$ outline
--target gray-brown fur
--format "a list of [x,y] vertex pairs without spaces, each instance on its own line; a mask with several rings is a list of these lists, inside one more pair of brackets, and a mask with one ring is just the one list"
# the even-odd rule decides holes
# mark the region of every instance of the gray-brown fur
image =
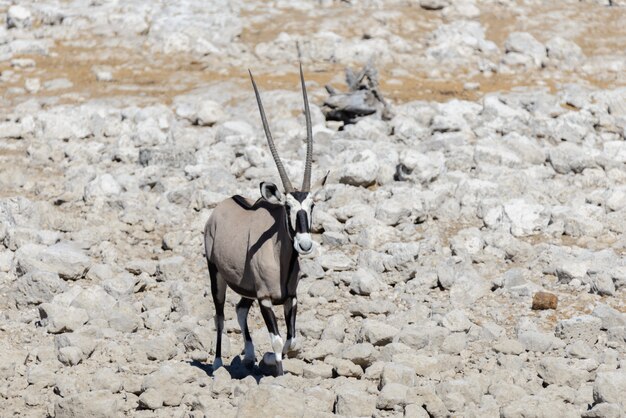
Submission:
[[297,258],[290,275],[289,269],[295,252],[285,226],[285,210],[262,200],[256,202],[237,196],[225,200],[216,207],[205,228],[205,245],[207,260],[218,268],[218,280],[223,280],[239,294],[245,297],[257,299],[270,299],[273,304],[282,304],[288,296],[295,296],[299,266]]

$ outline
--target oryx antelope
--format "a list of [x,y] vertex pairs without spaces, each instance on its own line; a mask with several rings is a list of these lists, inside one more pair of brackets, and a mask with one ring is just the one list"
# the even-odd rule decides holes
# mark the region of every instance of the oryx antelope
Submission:
[[[254,300],[258,300],[261,312],[269,332],[273,353],[264,360],[270,363],[275,362],[277,373],[282,374],[282,356],[288,353],[295,344],[295,328],[297,305],[296,290],[299,278],[299,254],[308,254],[314,249],[311,234],[311,218],[314,205],[310,190],[313,143],[311,119],[303,73],[300,65],[300,79],[304,102],[307,136],[307,149],[304,176],[301,189],[297,191],[291,183],[275,147],[258,90],[252,74],[250,75],[267,141],[284,188],[284,193],[272,182],[260,182],[261,197],[255,201],[239,196],[233,196],[217,205],[206,224],[204,233],[205,249],[211,283],[211,290],[216,310],[215,322],[217,331],[216,354],[213,366],[214,370],[222,365],[221,352],[221,338],[223,330],[225,294],[227,286],[240,295],[241,299],[236,306],[236,314],[245,340],[244,363],[255,363],[254,348],[247,324],[248,312]],[[284,304],[284,312],[287,325],[287,340],[283,343],[272,306]]]

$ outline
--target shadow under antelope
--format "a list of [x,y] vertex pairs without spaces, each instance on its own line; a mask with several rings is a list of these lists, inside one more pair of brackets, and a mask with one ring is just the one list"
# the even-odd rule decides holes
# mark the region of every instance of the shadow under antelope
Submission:
[[[216,354],[213,366],[214,370],[222,365],[221,352],[221,340],[224,323],[225,290],[229,287],[242,297],[236,306],[237,318],[245,339],[244,362],[252,365],[255,361],[255,352],[247,324],[248,312],[254,301],[258,301],[263,318],[269,331],[273,353],[265,354],[264,363],[274,364],[279,375],[283,374],[282,359],[295,345],[295,330],[297,306],[296,292],[299,279],[299,255],[312,253],[311,223],[314,204],[311,189],[311,174],[313,143],[311,118],[303,74],[300,65],[300,78],[304,102],[307,136],[307,151],[302,186],[299,191],[292,186],[275,147],[257,87],[251,72],[250,76],[267,141],[284,188],[284,193],[272,182],[260,182],[261,197],[255,201],[239,196],[228,198],[217,205],[206,224],[204,233],[205,249],[211,283],[211,290],[216,311],[215,322],[217,333]],[[273,305],[283,305],[287,329],[287,339],[283,343],[273,310]],[[318,186],[323,185],[325,177]]]

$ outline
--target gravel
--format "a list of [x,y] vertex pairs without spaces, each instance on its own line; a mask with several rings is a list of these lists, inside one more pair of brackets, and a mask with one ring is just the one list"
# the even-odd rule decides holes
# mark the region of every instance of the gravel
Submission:
[[[212,1],[154,2],[63,2],[27,0],[0,5],[0,351],[0,402],[5,416],[105,417],[112,416],[372,416],[376,417],[521,416],[623,417],[626,413],[626,255],[626,89],[622,2],[493,2],[430,0],[415,2],[272,2]],[[236,194],[257,199],[260,181],[278,181],[245,69],[257,76],[270,126],[286,170],[296,185],[303,170],[305,128],[296,59],[302,60],[311,106],[314,141],[313,182],[330,173],[317,194],[312,227],[316,250],[302,259],[295,349],[284,359],[285,376],[275,377],[266,363],[243,364],[243,342],[234,308],[240,297],[227,292],[221,368],[214,371],[215,341],[214,311],[202,240],[203,226],[219,201]],[[324,102],[333,102],[323,85],[344,86],[343,68],[360,69],[370,61],[389,107],[348,124],[325,119]],[[263,319],[255,303],[247,319],[259,361],[271,348]],[[284,337],[283,309],[275,309]]]

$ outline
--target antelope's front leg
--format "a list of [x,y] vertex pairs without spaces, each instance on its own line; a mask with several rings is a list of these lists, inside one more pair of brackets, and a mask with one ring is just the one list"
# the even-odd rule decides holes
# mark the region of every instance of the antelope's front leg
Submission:
[[289,297],[285,302],[284,307],[284,311],[285,319],[287,326],[287,339],[283,347],[282,352],[283,356],[286,356],[295,347],[296,339],[296,329],[295,329],[297,310],[297,297]]
[[[259,304],[261,312],[269,332],[270,333],[271,345],[274,352],[274,358],[272,359],[275,363],[278,375],[283,375],[282,356],[283,340],[280,335],[275,315],[272,309],[272,303],[270,299],[260,299]],[[268,364],[272,362],[269,357],[267,359]],[[263,360],[266,360],[265,355]]]

